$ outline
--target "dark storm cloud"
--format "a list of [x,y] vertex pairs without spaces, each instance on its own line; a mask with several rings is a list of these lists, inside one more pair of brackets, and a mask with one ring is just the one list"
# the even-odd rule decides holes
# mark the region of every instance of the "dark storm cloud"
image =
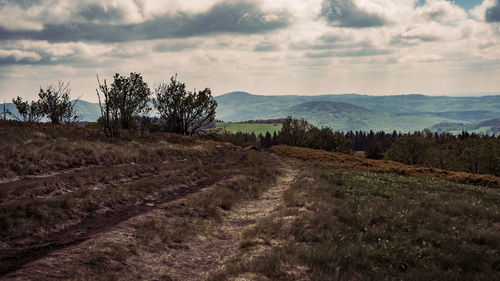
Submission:
[[485,18],[487,22],[500,22],[500,0],[497,0],[494,6],[486,10],[486,13]]
[[[103,42],[120,42],[167,38],[183,38],[218,33],[234,33],[247,34],[262,33],[288,26],[289,22],[288,15],[283,14],[273,15],[271,20],[255,3],[247,2],[232,2],[228,1],[214,5],[208,12],[195,14],[179,13],[172,15],[165,15],[137,24],[112,25],[114,24],[88,22],[80,23],[76,22],[61,24],[46,24],[41,31],[10,31],[4,28],[0,28],[0,40],[19,39],[46,40],[52,42],[96,41]],[[93,7],[98,13],[94,18],[105,16],[110,11],[103,11]],[[113,12],[112,15],[118,16],[117,12]],[[90,13],[85,13],[89,19]]]
[[320,15],[326,19],[330,24],[335,26],[355,28],[377,27],[385,25],[387,23],[386,20],[378,15],[370,13],[361,9],[354,4],[352,0],[324,0],[322,6],[321,13]]

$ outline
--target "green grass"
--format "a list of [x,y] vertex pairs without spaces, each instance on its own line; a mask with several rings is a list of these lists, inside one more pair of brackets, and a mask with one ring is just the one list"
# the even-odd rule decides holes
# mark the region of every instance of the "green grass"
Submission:
[[[225,268],[211,275],[210,280],[222,280],[249,272],[280,280],[292,280],[297,278],[290,275],[291,269],[300,269],[312,280],[497,280],[500,270],[500,210],[500,190],[452,183],[434,179],[404,177],[391,174],[335,170],[324,165],[301,162],[297,165],[302,171],[293,186],[283,194],[286,206],[244,233],[242,244],[242,249],[252,249],[254,241],[281,241],[257,259],[238,258],[228,263]],[[259,264],[259,260],[268,260],[273,259],[273,268]]]
[[234,133],[240,132],[245,133],[252,133],[252,132],[256,135],[260,134],[265,135],[268,131],[271,135],[275,132],[277,133],[281,130],[282,124],[272,124],[250,123],[236,123],[230,122],[228,123],[217,123],[217,127],[222,127]]

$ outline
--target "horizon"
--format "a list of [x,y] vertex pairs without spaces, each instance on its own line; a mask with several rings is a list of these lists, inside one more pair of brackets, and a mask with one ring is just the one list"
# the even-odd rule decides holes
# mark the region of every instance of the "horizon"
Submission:
[[36,100],[39,88],[54,84],[60,80],[71,83],[73,97],[96,102],[97,75],[109,81],[114,73],[126,75],[131,72],[140,72],[152,90],[159,81],[166,81],[178,72],[178,80],[186,83],[188,89],[210,88],[215,97],[240,89],[259,95],[313,95],[354,93],[373,96],[420,94],[431,96],[478,96],[500,95],[500,0],[318,0],[297,1],[256,0],[164,1],[142,0],[105,1],[86,0],[82,1],[53,0],[19,1],[7,0],[0,3],[0,100],[10,101],[18,95],[27,100]]
[[[308,94],[258,94],[252,93],[245,91],[231,91],[223,94],[213,95],[215,97],[220,97],[226,95],[238,93],[242,93],[254,96],[277,97],[295,96],[312,97],[343,95],[355,95],[359,96],[380,97],[410,96],[414,95],[418,96],[433,97],[438,97],[461,98],[474,98],[493,97],[500,96],[500,93],[478,93],[475,95],[470,95],[465,93],[461,95],[460,94],[454,95],[438,94],[440,95],[432,95],[416,93],[398,94],[381,94],[377,95],[373,94],[351,93],[340,93]],[[90,100],[79,98],[73,98],[72,101],[82,101],[95,104],[100,102],[97,100]],[[1,104],[12,104],[12,99],[10,100],[4,100],[0,101]]]

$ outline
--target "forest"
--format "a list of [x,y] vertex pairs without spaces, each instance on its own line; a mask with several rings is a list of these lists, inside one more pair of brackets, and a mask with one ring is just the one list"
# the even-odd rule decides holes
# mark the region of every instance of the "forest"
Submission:
[[328,127],[318,128],[305,121],[289,117],[284,120],[282,130],[273,134],[269,133],[256,135],[252,133],[243,133],[239,132],[235,134],[228,132],[203,135],[206,137],[229,142],[242,146],[249,145],[257,145],[262,148],[266,148],[282,144],[352,154],[357,151],[364,151],[366,157],[370,159],[383,159],[395,161],[411,165],[417,165],[448,170],[467,172],[475,174],[485,174],[500,175],[500,136],[471,133],[464,131],[457,135],[446,133],[433,133],[426,130],[418,132],[408,133],[395,132],[387,133],[383,131],[375,132],[371,131],[367,133],[362,131],[335,132]]

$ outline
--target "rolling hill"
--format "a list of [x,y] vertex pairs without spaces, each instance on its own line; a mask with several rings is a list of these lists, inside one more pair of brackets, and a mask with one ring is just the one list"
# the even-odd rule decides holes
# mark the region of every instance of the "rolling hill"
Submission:
[[288,116],[292,116],[296,118],[302,118],[315,125],[321,127],[329,127],[335,130],[343,131],[354,130],[358,130],[367,131],[371,130],[378,131],[382,130],[387,131],[397,130],[398,131],[415,131],[432,125],[447,119],[424,116],[420,117],[406,116],[398,116],[388,113],[369,109],[364,107],[342,102],[315,101],[298,104],[285,110],[274,114],[268,117]]
[[[100,116],[100,109],[98,103],[93,103],[82,100],[78,100],[75,105],[75,109],[77,113],[81,118],[81,121],[93,122],[97,120]],[[19,115],[15,105],[12,103],[5,103],[6,109],[16,116]],[[0,104],[0,113],[3,113],[3,104]],[[10,118],[7,116],[8,119],[13,119],[12,117]]]
[[487,120],[477,122],[470,123],[466,123],[446,122],[437,124],[429,128],[432,131],[441,133],[442,132],[448,132],[456,134],[460,133],[463,131],[467,131],[471,133],[500,134],[500,118],[495,119]]
[[337,130],[361,130],[410,131],[421,130],[443,122],[458,122],[467,123],[500,117],[500,96],[466,97],[431,96],[419,95],[372,96],[353,94],[306,96],[287,95],[283,96],[269,96],[253,95],[243,92],[234,92],[215,97],[218,103],[217,118],[226,121],[240,121],[252,119],[281,118],[288,116],[305,119],[317,126],[327,126]]
[[317,101],[342,102],[364,107],[368,109],[389,113],[396,115],[427,115],[427,117],[437,117],[452,120],[469,122],[495,118],[495,114],[500,117],[500,95],[476,97],[461,97],[413,95],[374,96],[351,94],[304,96],[295,95],[273,96],[253,95],[243,92],[234,92],[215,97],[218,103],[217,114],[217,118],[227,121],[240,121],[252,119],[259,119],[264,116],[273,115],[278,112],[286,110],[291,107],[303,103]]
[[[296,118],[303,118],[317,126],[327,126],[337,130],[355,130],[414,131],[432,127],[441,123],[459,123],[455,127],[471,123],[500,118],[500,95],[473,97],[428,96],[415,94],[409,95],[374,96],[350,94],[306,96],[294,95],[274,96],[254,95],[244,92],[233,92],[214,97],[218,104],[216,115],[217,119],[226,121],[239,121],[274,118],[283,118],[290,115]],[[80,100],[76,105],[76,110],[82,117],[81,121],[95,121],[101,115],[98,104]],[[18,113],[12,103],[7,103],[6,108],[14,113]]]

